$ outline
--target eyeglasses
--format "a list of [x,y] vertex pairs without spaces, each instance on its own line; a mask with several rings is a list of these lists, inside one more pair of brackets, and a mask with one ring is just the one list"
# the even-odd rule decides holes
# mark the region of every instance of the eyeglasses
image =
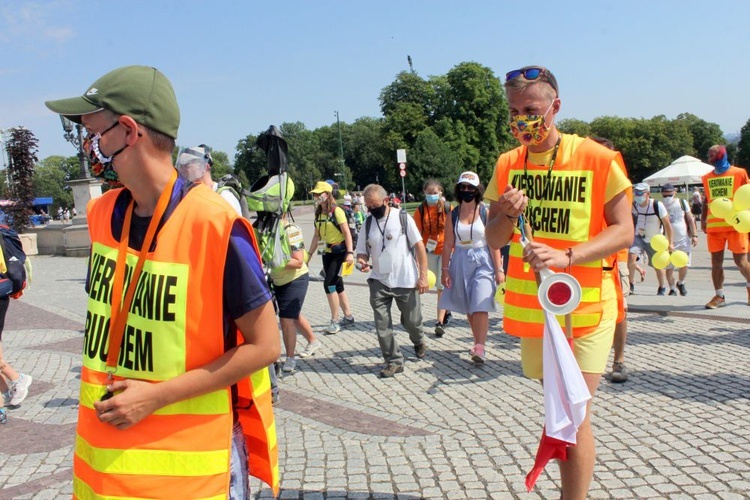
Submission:
[[459,191],[463,191],[472,192],[477,191],[477,188],[473,186],[465,184],[459,184]]
[[546,82],[555,90],[556,94],[559,94],[558,86],[555,78],[549,70],[545,68],[537,66],[531,66],[511,71],[506,74],[506,83],[521,76],[523,76],[526,80],[531,81],[541,79]]

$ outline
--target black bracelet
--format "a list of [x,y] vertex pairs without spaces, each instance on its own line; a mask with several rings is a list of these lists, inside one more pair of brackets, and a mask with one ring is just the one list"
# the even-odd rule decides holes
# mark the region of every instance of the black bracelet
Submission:
[[354,255],[354,252],[352,251],[347,251],[346,254],[349,255]]

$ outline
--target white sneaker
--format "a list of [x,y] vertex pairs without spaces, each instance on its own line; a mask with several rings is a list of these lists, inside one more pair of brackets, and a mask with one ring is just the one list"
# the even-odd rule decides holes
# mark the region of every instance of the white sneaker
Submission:
[[3,401],[5,405],[9,405],[10,404],[10,400],[12,396],[12,394],[10,389],[9,387],[8,391],[2,393]]
[[304,351],[299,354],[300,357],[303,358],[311,356],[321,347],[322,343],[317,339],[312,342],[308,343]]
[[329,334],[335,334],[339,332],[340,331],[340,327],[338,322],[333,320],[332,319],[329,325],[325,331]]
[[295,358],[291,357],[287,357],[284,363],[282,371],[285,373],[291,373],[295,370],[296,366],[296,362]]
[[23,402],[28,395],[28,390],[33,380],[31,376],[25,374],[21,374],[18,380],[11,383],[11,397],[8,404],[11,406],[18,406]]

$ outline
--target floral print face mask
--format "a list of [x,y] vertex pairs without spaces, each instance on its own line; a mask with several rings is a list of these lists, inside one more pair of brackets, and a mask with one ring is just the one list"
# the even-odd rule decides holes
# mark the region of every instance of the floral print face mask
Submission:
[[514,137],[524,146],[531,146],[541,144],[548,136],[550,131],[550,127],[546,122],[546,116],[552,108],[554,101],[553,100],[546,112],[541,115],[518,115],[511,117],[510,122],[511,131]]

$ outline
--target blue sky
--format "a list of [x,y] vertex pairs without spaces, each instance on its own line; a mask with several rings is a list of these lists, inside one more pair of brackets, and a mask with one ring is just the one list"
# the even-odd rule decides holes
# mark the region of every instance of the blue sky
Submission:
[[542,64],[554,71],[561,86],[562,117],[590,120],[598,116],[648,117],[663,114],[671,119],[686,111],[720,125],[725,133],[737,133],[750,117],[750,66],[747,62],[750,51],[750,3],[742,0],[622,1],[416,1],[295,1],[277,2],[237,1],[45,1],[4,0],[0,5],[0,129],[23,125],[39,138],[39,158],[76,153],[63,138],[59,118],[44,107],[44,100],[81,95],[94,80],[111,69],[132,63],[156,66],[171,79],[183,113],[178,145],[206,143],[233,156],[238,140],[282,122],[301,121],[310,129],[335,122],[335,109],[345,123],[363,116],[380,116],[378,95],[400,71],[408,69],[407,54],[412,56],[415,71],[424,77],[443,74],[462,61],[476,61],[492,69],[498,77],[525,64]]

